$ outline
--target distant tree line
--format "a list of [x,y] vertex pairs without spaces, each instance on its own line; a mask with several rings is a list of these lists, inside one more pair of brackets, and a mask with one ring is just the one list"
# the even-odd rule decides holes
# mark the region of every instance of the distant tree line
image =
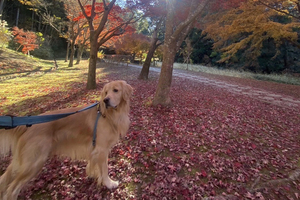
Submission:
[[[283,72],[300,73],[300,21],[300,17],[298,4],[284,0],[269,1],[247,0],[241,2],[234,7],[226,6],[221,7],[219,1],[219,7],[215,4],[211,4],[211,9],[205,13],[204,22],[199,22],[200,26],[194,28],[183,41],[179,50],[176,54],[175,62],[185,63],[202,64],[209,66],[216,66],[222,68],[229,68],[266,73],[279,73]],[[33,55],[45,58],[60,57],[64,56],[68,46],[67,44],[68,38],[62,37],[62,33],[67,31],[72,27],[68,26],[61,26],[61,32],[55,31],[44,15],[49,15],[48,20],[60,20],[61,22],[71,20],[68,17],[68,10],[63,1],[57,1],[43,0],[44,4],[38,5],[23,3],[26,1],[15,1],[7,0],[1,2],[3,9],[1,18],[8,22],[9,27],[17,26],[21,29],[37,32],[41,32],[46,41],[40,47],[33,52]],[[156,11],[139,21],[135,27],[136,31],[135,35],[127,36],[114,42],[116,44],[107,44],[101,48],[111,52],[115,52],[123,54],[130,54],[140,60],[145,60],[145,55],[148,51],[151,45],[151,38],[154,32],[157,39],[152,39],[156,46],[152,51],[152,56],[162,58],[162,49],[157,47],[161,44],[163,44],[165,27],[164,23],[165,17],[162,11]],[[85,49],[79,49],[84,47],[74,43],[76,47],[76,52],[79,51],[79,58]],[[11,42],[11,48],[16,48]]]

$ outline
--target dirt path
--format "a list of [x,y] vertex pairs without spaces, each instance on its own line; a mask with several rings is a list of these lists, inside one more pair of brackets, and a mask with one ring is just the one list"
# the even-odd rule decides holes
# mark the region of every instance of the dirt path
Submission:
[[[173,76],[178,77],[184,78],[202,83],[206,85],[209,85],[215,87],[221,88],[235,94],[244,95],[254,99],[279,106],[287,108],[294,109],[300,108],[300,99],[290,96],[276,93],[272,92],[262,89],[250,86],[248,86],[237,84],[228,83],[228,82],[205,77],[202,76],[197,73],[196,75],[192,75],[191,72],[185,72],[184,70],[180,70],[174,69],[173,74]],[[155,68],[151,67],[150,70],[151,71],[155,72],[160,73],[160,68]],[[128,66],[139,68],[141,68],[141,66],[134,65],[130,65]],[[300,91],[300,86],[299,89]]]

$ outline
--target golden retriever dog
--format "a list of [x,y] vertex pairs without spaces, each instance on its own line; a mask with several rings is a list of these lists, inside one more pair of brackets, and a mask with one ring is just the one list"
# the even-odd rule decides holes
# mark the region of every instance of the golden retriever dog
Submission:
[[[114,81],[105,85],[101,92],[101,100],[98,108],[96,106],[92,108],[55,121],[32,125],[31,127],[21,126],[7,130],[1,129],[0,134],[0,155],[6,155],[11,151],[12,159],[10,164],[0,179],[0,199],[9,200],[16,200],[22,187],[39,173],[49,156],[55,155],[62,156],[67,156],[73,159],[83,159],[88,161],[86,168],[87,175],[97,179],[97,183],[111,189],[118,187],[119,182],[111,180],[108,174],[108,156],[111,148],[119,141],[120,137],[124,136],[129,128],[130,124],[129,117],[129,103],[132,92],[132,87],[124,81]],[[96,123],[98,109],[100,109],[102,114],[98,121],[97,128],[97,136],[95,146],[92,145],[94,127]],[[83,108],[71,108],[45,113],[48,114],[53,114],[73,112]]]

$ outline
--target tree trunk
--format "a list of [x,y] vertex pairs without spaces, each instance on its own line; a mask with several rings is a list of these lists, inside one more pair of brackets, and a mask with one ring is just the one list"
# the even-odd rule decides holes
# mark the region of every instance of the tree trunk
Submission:
[[87,85],[87,89],[96,89],[96,68],[97,56],[98,48],[97,41],[97,37],[93,37],[92,33],[91,31],[90,42],[90,52],[89,63],[88,78]]
[[[89,18],[87,15],[82,4],[81,4],[80,0],[78,0],[78,2],[85,17],[88,20],[90,32],[90,48],[89,67],[88,74],[87,89],[95,89],[96,87],[96,68],[97,56],[98,50],[101,44],[99,43],[98,42],[98,38],[100,34],[103,30],[104,29],[108,19],[108,16],[116,1],[117,0],[111,0],[108,5],[106,5],[99,24],[96,30],[93,24],[94,24],[94,20],[96,15],[95,10],[95,6],[96,0],[92,0],[92,8]],[[107,41],[106,39],[104,42]]]
[[150,47],[149,51],[148,51],[146,59],[144,63],[141,71],[139,75],[138,79],[145,80],[147,80],[148,79],[150,64],[157,46],[156,45],[157,39],[155,40],[153,40]]
[[32,11],[32,17],[31,21],[32,19],[32,24],[31,31],[34,31],[34,11]]
[[77,53],[77,59],[76,64],[79,64],[82,58],[83,51],[84,49],[84,45],[79,45]]
[[153,105],[167,105],[171,103],[169,95],[171,86],[172,79],[173,65],[176,53],[178,51],[181,44],[184,39],[193,26],[193,22],[195,22],[196,18],[202,11],[205,6],[209,0],[205,0],[200,4],[198,5],[197,1],[191,1],[190,11],[187,18],[179,24],[175,26],[175,21],[174,21],[176,14],[175,10],[176,0],[168,0],[166,5],[167,9],[166,24],[164,45],[163,56],[163,60],[162,64],[161,71],[157,87],[153,102]]
[[4,1],[6,0],[1,0],[0,5],[0,16],[1,18],[0,19],[2,19],[2,15],[4,6]]
[[20,10],[18,7],[17,11],[16,24],[17,28],[18,26],[19,20],[19,16]]
[[132,53],[131,57],[131,61],[129,62],[134,63],[135,59],[136,53]]
[[43,32],[41,30],[42,21],[42,18],[40,14],[39,16],[39,20],[38,29],[39,32]]
[[165,38],[163,52],[163,60],[161,68],[161,71],[156,91],[153,102],[153,105],[167,105],[171,103],[171,101],[169,95],[172,79],[173,66],[174,60],[176,53],[176,39],[178,38],[172,38],[174,29],[173,27],[175,15],[174,2],[170,1],[167,1],[167,11],[168,9],[166,20]]
[[148,51],[146,59],[143,65],[143,67],[139,75],[138,79],[146,80],[148,79],[150,64],[151,66],[151,61],[153,57],[154,53],[156,49],[159,45],[157,45],[158,40],[158,33],[160,28],[162,24],[162,20],[160,20],[156,22],[156,26],[153,32],[150,46],[149,51]]
[[45,27],[44,31],[44,35],[47,35],[45,34],[49,31],[47,31],[48,29],[48,25],[47,24],[43,27]]
[[70,58],[68,67],[73,67],[73,63],[75,50],[75,41],[73,41],[72,40],[71,45],[70,49],[71,48]]
[[154,107],[156,105],[168,105],[172,102],[169,96],[171,85],[172,79],[173,65],[176,53],[176,48],[172,45],[168,44],[170,45],[165,44],[164,49],[162,66],[161,67],[161,71],[159,79],[158,84],[154,98],[153,103]]
[[70,42],[68,39],[67,45],[67,49],[65,61],[66,63],[68,60],[70,47]]

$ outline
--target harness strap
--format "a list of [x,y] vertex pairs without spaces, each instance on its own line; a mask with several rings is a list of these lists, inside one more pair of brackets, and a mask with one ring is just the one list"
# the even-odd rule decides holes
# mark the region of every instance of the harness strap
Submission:
[[94,107],[98,105],[98,103],[95,103],[91,105],[80,110],[74,112],[57,114],[52,115],[32,116],[19,117],[11,116],[0,116],[0,129],[3,128],[7,128],[5,129],[12,128],[22,125],[25,125],[29,127],[34,124],[44,123],[56,120],[72,115],[76,113],[82,112],[89,109]]
[[93,137],[92,144],[94,148],[96,144],[97,132],[97,126],[99,119],[101,116],[102,115],[100,110],[98,109],[97,113],[97,117],[95,122],[93,134]]

